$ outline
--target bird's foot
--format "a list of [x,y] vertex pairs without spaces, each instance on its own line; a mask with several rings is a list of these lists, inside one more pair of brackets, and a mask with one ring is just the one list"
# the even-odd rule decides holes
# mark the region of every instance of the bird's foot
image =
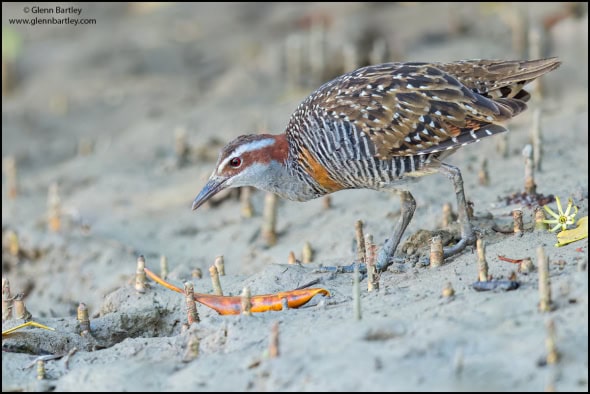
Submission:
[[[420,266],[426,266],[430,265],[430,241],[434,235],[438,235],[442,237],[443,245],[451,243],[454,238],[450,232],[442,230],[436,231],[419,230],[408,238],[398,252],[394,250],[395,256],[387,249],[388,243],[386,242],[378,255],[376,262],[377,271],[382,272],[388,269],[393,263],[402,264],[416,264]],[[462,237],[457,243],[443,248],[443,254],[444,258],[449,258],[457,255],[464,251],[467,247],[475,244],[476,235]]]
[[[361,273],[361,280],[365,278],[367,274],[367,265],[364,263],[352,263],[348,265],[334,266],[325,266],[321,265],[313,272],[320,273],[330,273],[334,274],[347,273],[354,273],[355,264],[358,264],[359,270],[360,275]],[[388,261],[385,268],[394,263],[402,264],[405,263],[407,256],[396,256],[396,257]],[[376,261],[376,272],[381,272],[384,270],[380,270],[378,261]]]
[[397,263],[405,263],[409,256],[403,249],[398,251],[399,237],[393,237],[389,239],[386,239],[379,251],[376,258],[375,265],[377,272],[383,272],[387,270],[392,264]]
[[353,273],[354,271],[355,265],[358,265],[359,271],[360,274],[364,275],[367,273],[367,269],[366,264],[354,262],[354,263],[348,265],[338,266],[325,266],[321,265],[315,272],[322,273]]
[[455,245],[443,248],[443,254],[444,258],[452,257],[462,252],[467,246],[476,244],[475,243],[476,238],[474,234],[474,236],[461,238],[461,240],[457,243]]

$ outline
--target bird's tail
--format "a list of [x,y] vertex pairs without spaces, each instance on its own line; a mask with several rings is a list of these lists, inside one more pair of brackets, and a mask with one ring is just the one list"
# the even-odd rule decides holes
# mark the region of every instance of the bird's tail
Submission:
[[530,97],[529,93],[524,90],[524,86],[541,76],[557,68],[561,63],[556,57],[551,58],[523,61],[502,61],[486,60],[466,61],[442,64],[441,68],[461,81],[465,86],[486,97],[493,99],[516,99],[526,102]]
[[530,98],[530,94],[523,88],[529,83],[543,75],[557,68],[561,63],[556,57],[551,58],[523,61],[511,61],[477,60],[442,64],[440,68],[452,75],[473,91],[496,102],[507,110],[508,117],[516,116],[527,108],[526,103]]

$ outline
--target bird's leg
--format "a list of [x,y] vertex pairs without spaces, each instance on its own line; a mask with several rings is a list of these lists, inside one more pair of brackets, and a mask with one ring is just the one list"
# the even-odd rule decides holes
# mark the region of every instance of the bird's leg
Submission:
[[456,244],[450,247],[444,248],[444,257],[446,258],[457,254],[464,250],[466,246],[475,243],[475,235],[468,216],[467,209],[467,204],[464,191],[462,175],[458,167],[442,163],[439,169],[439,172],[447,176],[453,183],[454,188],[457,200],[457,205],[459,221],[461,226],[461,240]]
[[[454,188],[457,200],[459,220],[461,225],[461,240],[453,246],[444,248],[443,252],[445,258],[453,256],[464,250],[467,245],[472,245],[475,241],[475,235],[467,213],[467,204],[464,191],[462,175],[459,168],[445,163],[440,163],[439,172],[447,176],[453,183]],[[416,207],[416,203],[411,193],[405,190],[399,192],[401,200],[401,216],[394,230],[393,236],[385,241],[377,256],[376,267],[378,271],[384,271],[392,263],[395,252],[405,231],[413,216]],[[352,272],[354,264],[341,267],[323,267],[325,272]],[[361,267],[361,272],[365,272],[366,268],[363,263]]]
[[[401,201],[401,216],[394,230],[393,236],[387,240],[379,251],[375,265],[378,272],[384,271],[390,265],[393,260],[394,254],[405,231],[413,216],[416,207],[416,203],[414,198],[410,192],[404,190],[399,192]],[[359,269],[362,274],[366,273],[366,264],[358,262],[349,265],[336,267],[330,266],[323,266],[317,271],[320,272],[352,273],[355,264],[359,264]]]
[[401,216],[394,230],[393,236],[385,241],[385,243],[379,251],[376,263],[376,267],[378,271],[384,271],[390,265],[393,260],[394,254],[406,229],[412,218],[416,208],[416,203],[414,198],[409,191],[404,190],[399,192],[401,201]]

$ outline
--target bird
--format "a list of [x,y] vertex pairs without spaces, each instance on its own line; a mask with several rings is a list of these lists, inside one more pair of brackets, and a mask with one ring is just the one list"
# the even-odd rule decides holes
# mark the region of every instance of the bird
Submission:
[[505,122],[524,111],[531,96],[523,87],[530,82],[560,66],[561,62],[554,57],[534,60],[463,60],[452,62],[396,62],[365,66],[342,75],[324,84],[303,100],[289,118],[284,133],[241,135],[222,148],[212,174],[191,205],[194,211],[215,194],[227,188],[248,186],[274,193],[287,200],[306,201],[347,189],[395,190],[401,199],[401,214],[390,238],[386,239],[379,251],[376,263],[377,270],[383,271],[391,264],[401,239],[416,210],[416,201],[407,186],[426,175],[441,173],[451,180],[456,196],[461,238],[455,245],[444,248],[444,258],[458,254],[475,241],[475,233],[469,220],[462,176],[459,168],[443,161],[463,146],[506,131]]

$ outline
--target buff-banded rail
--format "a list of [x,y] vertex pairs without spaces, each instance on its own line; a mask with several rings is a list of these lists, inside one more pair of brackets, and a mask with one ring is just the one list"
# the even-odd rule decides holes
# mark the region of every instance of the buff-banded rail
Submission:
[[444,257],[453,256],[475,241],[475,235],[468,217],[462,176],[459,169],[442,161],[463,146],[506,131],[503,123],[525,110],[530,96],[524,85],[561,65],[555,57],[528,61],[468,60],[446,63],[388,63],[363,67],[327,82],[305,99],[290,117],[284,133],[276,135],[256,134],[239,136],[222,149],[212,175],[192,204],[193,211],[220,191],[227,188],[249,186],[274,193],[288,200],[306,201],[345,189],[398,190],[401,198],[401,215],[391,237],[386,240],[379,251],[376,264],[379,270],[385,270],[391,263],[401,238],[415,211],[416,203],[406,184],[428,174],[442,173],[452,181],[456,197],[462,239],[444,250]]

